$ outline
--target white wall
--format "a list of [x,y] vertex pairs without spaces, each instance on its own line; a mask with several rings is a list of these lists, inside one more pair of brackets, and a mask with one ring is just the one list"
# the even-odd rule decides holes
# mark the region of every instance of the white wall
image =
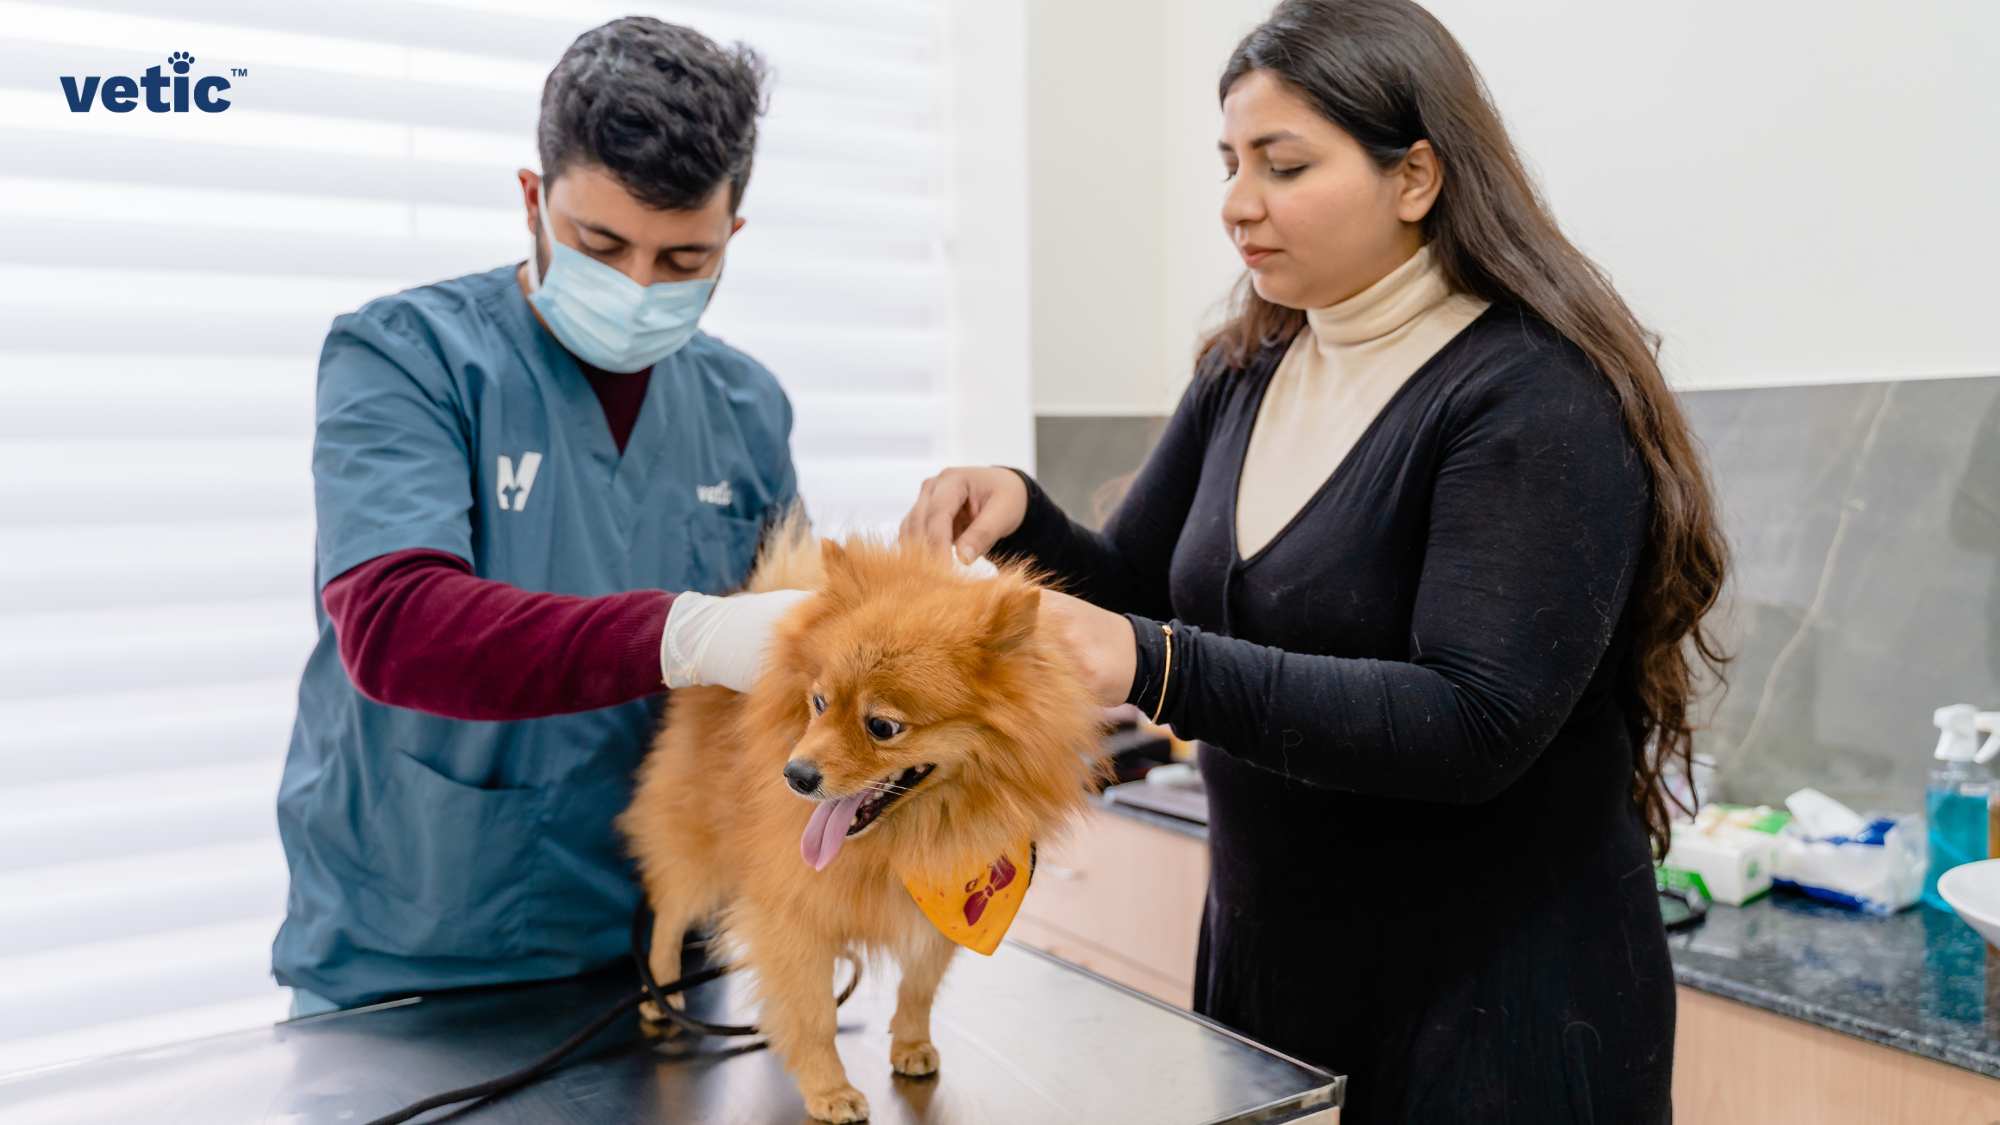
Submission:
[[[2000,7],[1985,0],[1940,0],[1922,5],[1685,3],[1643,5],[1585,0],[1437,0],[1429,5],[1468,48],[1566,231],[1608,270],[1645,320],[1665,335],[1668,375],[1686,387],[2000,373],[2000,335],[1987,328],[2000,233]],[[1030,6],[1029,51],[1038,85],[1031,101],[1031,236],[1037,408],[1042,414],[1165,410],[1184,381],[1194,345],[1238,269],[1219,228],[1214,81],[1234,42],[1269,10],[1264,0],[1170,0],[1146,7],[1154,22],[1135,29],[1126,0],[1081,6],[1042,1]],[[1150,316],[1155,343],[1128,341]],[[1158,140],[1150,154],[1132,139],[1150,128]]]
[[1034,403],[1037,414],[1109,414],[1153,411],[1158,397],[1138,390],[1157,384],[1162,363],[1162,259],[1168,231],[1163,207],[1165,175],[1163,140],[1175,123],[1161,100],[1168,70],[1159,0],[1031,0],[1027,6],[1030,296]]
[[1175,32],[1172,37],[1171,80],[1161,95],[1172,114],[1167,133],[1170,173],[1166,180],[1166,265],[1161,330],[1170,362],[1157,386],[1148,391],[1161,410],[1170,410],[1188,378],[1200,339],[1221,319],[1225,297],[1242,272],[1242,263],[1221,223],[1219,212],[1224,186],[1223,169],[1215,147],[1221,129],[1217,90],[1220,73],[1236,43],[1266,17],[1273,4],[1264,0],[1176,0]]
[[1028,123],[1026,18],[1014,5],[989,5],[980,0],[950,0],[946,6],[951,54],[952,198],[958,211],[948,255],[952,260],[950,418],[944,447],[947,462],[1034,466],[1029,303]]
[[[1682,387],[2000,373],[2000,335],[1992,331],[1993,265],[2000,248],[2000,7],[1986,0],[1939,0],[1909,5],[1845,2],[1808,5],[1705,0],[1644,6],[1573,0],[1441,0],[1431,5],[1483,69],[1516,138],[1538,172],[1557,215],[1581,246],[1605,265],[1643,318],[1665,335],[1668,373]],[[1559,27],[1564,48],[1554,49],[1550,29]]]

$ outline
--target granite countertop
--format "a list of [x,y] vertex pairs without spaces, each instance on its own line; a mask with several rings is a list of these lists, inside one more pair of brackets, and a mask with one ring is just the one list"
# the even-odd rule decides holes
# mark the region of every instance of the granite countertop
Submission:
[[1702,926],[1669,936],[1677,980],[1683,985],[2000,1079],[2000,961],[1990,957],[1982,939],[1956,916],[1920,905],[1889,918],[1871,917],[1797,896],[1773,894],[1743,907],[1712,906]]
[[[1973,930],[1953,915],[1921,906],[1887,918],[1871,917],[1795,896],[1773,894],[1743,907],[1713,906],[1701,926],[1669,936],[1676,978],[1681,985],[2000,1079],[2000,961]],[[1131,804],[1152,797],[1143,781],[1108,789],[1102,804],[1109,811],[1169,831],[1205,838],[1205,823]]]

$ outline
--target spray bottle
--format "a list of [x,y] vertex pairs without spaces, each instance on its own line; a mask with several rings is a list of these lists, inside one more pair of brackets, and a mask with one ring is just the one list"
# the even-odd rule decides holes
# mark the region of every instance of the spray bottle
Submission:
[[[1937,761],[1930,774],[1926,792],[1926,817],[1928,825],[1929,861],[1921,898],[1936,909],[1951,910],[1937,892],[1938,877],[1955,866],[1987,858],[1989,851],[1989,805],[1995,790],[1994,778],[1985,765],[2000,753],[2000,712],[1981,713],[1971,704],[1957,704],[1937,709],[1933,718],[1941,733],[1934,755]],[[1977,737],[1982,727],[1996,732],[1982,745]]]

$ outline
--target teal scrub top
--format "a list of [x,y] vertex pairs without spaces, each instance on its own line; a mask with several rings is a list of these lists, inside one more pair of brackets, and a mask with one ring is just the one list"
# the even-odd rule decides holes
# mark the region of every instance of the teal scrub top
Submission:
[[559,977],[601,966],[621,956],[640,890],[612,822],[631,797],[634,771],[655,732],[662,696],[578,714],[508,722],[457,721],[368,701],[348,679],[318,592],[328,580],[369,559],[411,547],[445,551],[467,560],[477,575],[530,590],[589,596],[646,588],[727,593],[746,579],[764,525],[792,504],[797,486],[788,448],[792,409],[774,377],[754,359],[703,333],[654,367],[641,412],[621,457],[594,393],[573,358],[534,317],[508,266],[387,296],[334,320],[320,358],[313,460],[317,529],[314,605],[319,636],[305,668],[278,803],[279,828],[291,875],[286,917],[273,945],[274,976],[345,1006],[437,989]]

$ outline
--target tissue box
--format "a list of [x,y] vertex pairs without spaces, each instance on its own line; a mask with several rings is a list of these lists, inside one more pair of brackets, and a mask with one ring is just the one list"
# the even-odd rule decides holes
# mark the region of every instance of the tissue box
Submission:
[[1781,835],[1773,872],[1775,883],[1827,902],[1876,915],[1890,915],[1915,904],[1921,889],[1926,865],[1921,825],[1913,818],[1878,816],[1868,821],[1861,831],[1850,836],[1812,837],[1795,827]]
[[1789,814],[1763,806],[1751,807],[1716,804],[1704,807],[1694,820],[1674,823],[1670,850],[1660,867],[1665,878],[1697,881],[1712,901],[1740,907],[1770,890],[1777,847],[1777,834],[1790,819]]
[[1926,851],[1921,822],[1915,818],[1880,814],[1863,815],[1813,788],[1796,791],[1785,800],[1793,819],[1780,835],[1773,873],[1774,884],[1825,901],[1877,915],[1891,914],[1915,903],[1925,875]]

